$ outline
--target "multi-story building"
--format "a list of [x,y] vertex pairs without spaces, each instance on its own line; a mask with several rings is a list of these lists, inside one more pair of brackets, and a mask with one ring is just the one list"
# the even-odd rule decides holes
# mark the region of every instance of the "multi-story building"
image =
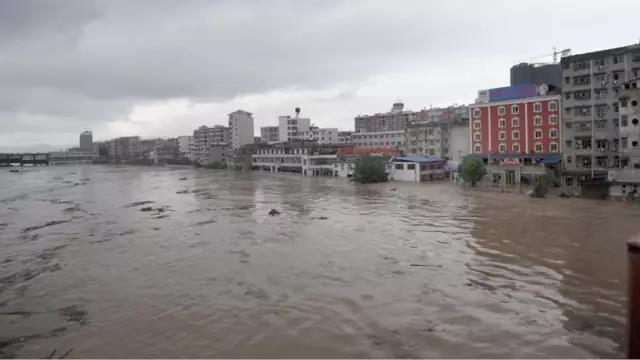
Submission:
[[444,179],[448,176],[448,172],[446,168],[447,161],[436,157],[428,157],[415,155],[409,156],[401,156],[392,158],[387,166],[387,170],[390,180],[414,182],[424,182]]
[[177,141],[178,139],[178,146],[179,152],[181,157],[191,159],[192,157],[192,153],[194,145],[194,137],[192,136],[178,136]]
[[92,138],[92,132],[90,131],[85,131],[80,134],[79,139],[79,151],[86,152],[94,152],[95,150]]
[[193,160],[202,163],[208,161],[212,157],[208,153],[213,145],[229,145],[231,139],[230,128],[219,125],[212,127],[202,126],[193,131],[193,149],[192,154]]
[[311,126],[309,131],[303,134],[303,139],[308,140],[313,140],[320,144],[338,144],[338,128],[320,128],[313,126]]
[[434,108],[421,111],[421,118],[428,120],[413,122],[407,125],[407,140],[403,148],[406,153],[414,155],[427,155],[459,162],[461,157],[469,153],[468,120],[469,114],[469,110],[468,106],[454,106],[445,108]]
[[271,144],[279,142],[279,126],[266,126],[260,128],[261,132],[261,138],[262,142],[269,144]]
[[254,121],[251,113],[243,110],[238,110],[229,114],[228,115],[228,121],[230,132],[230,142],[232,149],[237,150],[243,145],[252,144],[254,141]]
[[299,108],[296,108],[296,115],[292,117],[288,115],[284,116],[279,116],[279,142],[290,142],[304,140],[308,140],[308,133],[311,126],[310,122],[310,118],[303,118],[299,117]]
[[529,85],[521,87],[498,88],[487,91],[495,96],[470,105],[469,134],[469,145],[472,153],[487,156],[494,154],[509,154],[516,155],[533,154],[560,153],[561,127],[560,94],[547,93],[547,85]]
[[338,131],[338,143],[341,144],[351,144],[352,142],[352,132],[350,131]]
[[142,154],[140,145],[141,141],[139,136],[131,136],[127,137],[121,137],[109,140],[108,155],[109,160],[118,163],[120,163],[140,159]]
[[404,145],[406,141],[406,134],[404,129],[402,130],[374,132],[353,132],[351,138],[354,145],[362,147],[374,147],[395,146],[400,147]]
[[619,155],[620,140],[618,136],[621,119],[618,95],[624,82],[640,76],[640,44],[563,57],[561,61],[562,69],[563,123],[562,134],[564,158],[563,165],[563,187],[576,195],[582,193],[582,185],[592,183],[606,178],[608,171],[621,167],[621,159]]
[[640,77],[622,84],[619,93],[618,100],[620,120],[619,124],[618,145],[618,168],[608,171],[608,179],[611,184],[609,188],[609,193],[611,197],[629,197],[633,199],[640,198],[638,194],[640,183]]
[[338,146],[297,143],[289,143],[280,144],[274,145],[268,148],[257,149],[255,154],[252,155],[253,169],[262,171],[292,173],[300,174],[304,176],[334,176],[334,168],[338,158],[337,152]]
[[391,111],[384,113],[379,113],[372,115],[360,115],[355,117],[355,132],[368,133],[374,133],[390,131],[404,131],[408,123],[418,120],[419,113],[408,111],[404,111],[404,104],[400,102],[397,102],[393,104]]

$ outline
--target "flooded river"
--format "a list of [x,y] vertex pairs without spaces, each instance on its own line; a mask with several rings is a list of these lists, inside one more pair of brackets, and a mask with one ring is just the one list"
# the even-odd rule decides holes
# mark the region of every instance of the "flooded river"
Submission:
[[[16,174],[0,168],[0,356],[45,357],[55,348],[58,356],[72,348],[71,357],[622,357],[625,340],[626,239],[640,230],[640,209],[624,203],[559,198],[529,199],[521,195],[466,192],[445,183],[356,185],[343,179],[228,172],[182,168],[90,166],[32,168]],[[282,212],[277,216],[267,215],[272,207]]]

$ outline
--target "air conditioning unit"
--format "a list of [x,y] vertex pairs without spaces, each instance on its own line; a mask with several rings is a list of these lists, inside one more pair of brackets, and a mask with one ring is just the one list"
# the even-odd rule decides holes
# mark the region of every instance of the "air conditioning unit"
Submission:
[[618,80],[613,80],[613,85],[617,85],[618,84]]
[[602,86],[606,85],[606,81],[601,81],[600,85]]

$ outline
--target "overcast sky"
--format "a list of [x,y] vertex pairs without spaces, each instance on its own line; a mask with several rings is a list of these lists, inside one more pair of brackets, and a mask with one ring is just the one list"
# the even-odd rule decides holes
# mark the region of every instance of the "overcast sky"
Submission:
[[551,61],[552,47],[573,49],[573,54],[635,43],[640,39],[637,22],[639,4],[636,0],[620,1],[486,0],[356,1],[323,1],[103,0],[0,0],[0,145],[3,149],[44,143],[56,145],[76,144],[79,131],[92,129],[96,140],[127,135],[139,135],[143,137],[188,135],[199,125],[227,124],[226,114],[240,108],[254,113],[256,134],[260,126],[275,125],[277,115],[291,114],[296,106],[318,126],[352,129],[355,115],[387,111],[395,100],[401,99],[409,109],[473,102],[478,89],[509,85],[509,68],[516,62],[549,54],[534,61]]

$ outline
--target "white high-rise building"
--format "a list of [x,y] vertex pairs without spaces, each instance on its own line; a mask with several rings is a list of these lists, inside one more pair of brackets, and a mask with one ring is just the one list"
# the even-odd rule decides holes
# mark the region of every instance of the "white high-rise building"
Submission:
[[229,114],[228,113],[229,121],[229,127],[231,130],[231,144],[234,151],[244,145],[251,144],[254,142],[254,121],[251,113],[243,110],[238,110]]
[[296,108],[296,115],[292,117],[288,115],[284,116],[279,116],[279,142],[287,142],[303,140],[309,140],[308,136],[310,129],[310,118],[303,118],[299,117],[300,108]]

